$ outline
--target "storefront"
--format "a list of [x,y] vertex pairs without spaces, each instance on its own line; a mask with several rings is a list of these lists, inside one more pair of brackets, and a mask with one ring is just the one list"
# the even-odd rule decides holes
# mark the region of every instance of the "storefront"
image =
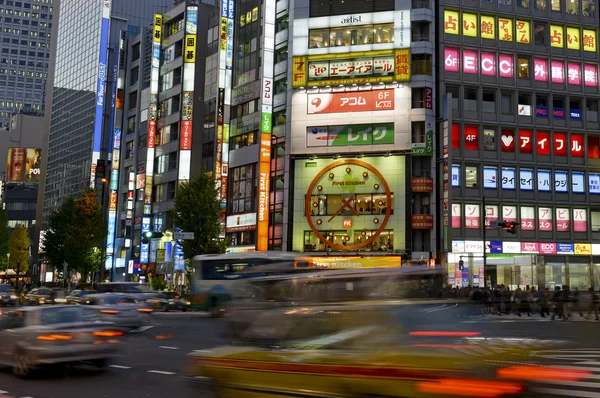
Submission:
[[310,160],[304,159],[295,161],[293,221],[293,250],[305,252],[345,251],[390,252],[405,250],[406,236],[406,207],[405,156],[386,156],[340,159],[327,158]]
[[[486,261],[489,272],[495,273],[497,280],[497,284],[504,284],[512,289],[530,287],[545,287],[553,290],[556,286],[568,286],[572,289],[586,290],[590,287],[600,288],[600,244],[580,243],[536,242],[500,242],[488,241]],[[448,254],[448,285],[455,286],[483,286],[483,241],[453,241],[453,252]],[[463,261],[462,270],[459,264]]]

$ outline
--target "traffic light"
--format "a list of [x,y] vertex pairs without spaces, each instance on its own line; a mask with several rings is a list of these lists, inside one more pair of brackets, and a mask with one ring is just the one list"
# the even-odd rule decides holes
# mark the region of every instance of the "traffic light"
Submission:
[[459,260],[459,270],[463,270],[464,268],[464,262],[463,260]]
[[507,232],[511,234],[516,234],[517,231],[516,230],[517,226],[521,224],[513,221],[510,222],[500,222],[499,221],[498,226],[502,228]]
[[154,239],[153,238],[157,239],[162,237],[164,233],[160,232],[156,232],[148,231],[142,234],[142,243],[147,244],[149,243],[150,239]]

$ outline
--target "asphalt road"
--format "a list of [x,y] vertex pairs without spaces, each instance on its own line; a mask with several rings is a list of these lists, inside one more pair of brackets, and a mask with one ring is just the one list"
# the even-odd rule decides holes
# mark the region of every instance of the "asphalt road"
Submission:
[[[200,313],[174,313],[155,314],[156,326],[140,334],[127,338],[122,357],[115,359],[105,371],[99,371],[81,366],[68,368],[65,373],[45,374],[24,381],[13,377],[7,367],[0,370],[0,398],[72,398],[128,397],[132,398],[153,397],[175,397],[182,398],[193,397],[214,398],[211,394],[185,377],[184,366],[186,354],[194,350],[205,350],[228,342],[223,337],[223,320],[209,318]],[[460,321],[465,330],[482,330],[482,336],[504,338],[511,337],[503,344],[526,345],[528,339],[534,338],[559,340],[569,342],[571,346],[560,351],[549,351],[540,353],[541,359],[547,364],[591,371],[594,377],[589,382],[560,382],[537,386],[545,396],[570,396],[600,398],[600,341],[599,336],[600,322],[583,320],[577,316],[571,321],[552,321],[538,317],[488,316],[482,319]]]

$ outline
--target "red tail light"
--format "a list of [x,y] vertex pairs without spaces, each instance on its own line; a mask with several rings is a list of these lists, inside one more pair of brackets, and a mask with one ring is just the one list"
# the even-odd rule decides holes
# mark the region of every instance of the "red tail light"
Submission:
[[119,314],[119,311],[115,310],[101,310],[100,312],[104,314],[114,315]]
[[62,341],[71,340],[74,338],[73,337],[69,335],[57,334],[51,334],[49,335],[43,335],[37,336],[36,340],[47,341]]
[[139,312],[148,313],[152,313],[153,311],[153,309],[149,308],[139,308],[138,310]]
[[436,381],[428,381],[416,383],[417,391],[431,394],[446,395],[469,397],[494,398],[512,394],[517,394],[523,391],[523,387],[519,384],[510,382],[483,380],[459,379],[443,379]]
[[408,334],[412,336],[433,337],[476,337],[481,335],[481,332],[456,331],[413,331]]
[[527,366],[516,366],[500,369],[497,372],[499,378],[522,380],[550,380],[575,381],[587,379],[591,375],[591,371],[543,367]]
[[120,331],[112,331],[109,330],[105,331],[98,331],[93,333],[94,336],[103,337],[112,337],[123,336],[124,333]]

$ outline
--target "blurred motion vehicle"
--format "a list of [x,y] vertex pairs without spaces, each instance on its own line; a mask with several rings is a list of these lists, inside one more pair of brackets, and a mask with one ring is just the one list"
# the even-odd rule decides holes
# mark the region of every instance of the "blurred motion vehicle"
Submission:
[[71,291],[65,298],[68,304],[85,304],[86,296],[97,293],[97,291],[96,290],[86,289],[78,289]]
[[24,295],[23,304],[27,306],[31,306],[47,304],[65,304],[67,300],[65,298],[60,290],[42,287],[38,288],[35,288]]
[[152,308],[161,311],[165,312],[173,310],[180,311],[186,311],[190,308],[191,302],[185,298],[180,296],[177,292],[162,292],[157,295],[159,296],[146,300],[146,303]]
[[109,282],[103,283],[96,284],[96,290],[100,293],[119,293],[126,294],[139,300],[143,300],[155,297],[158,295],[158,292],[153,290],[148,284],[142,284],[135,282]]
[[476,397],[535,396],[529,391],[532,383],[543,379],[562,380],[582,380],[589,376],[588,372],[539,366],[529,354],[534,350],[561,346],[563,342],[530,340],[516,345],[514,339],[494,336],[493,326],[469,322],[477,317],[478,307],[467,301],[428,299],[423,297],[437,297],[435,290],[441,288],[442,271],[435,269],[412,267],[407,269],[364,269],[271,276],[246,280],[245,294],[237,296],[226,316],[230,324],[234,340],[231,345],[189,353],[187,359],[187,374],[195,380],[207,383],[219,397],[253,398],[264,397],[445,397]]
[[5,307],[6,306],[14,306],[17,304],[18,298],[15,293],[12,289],[10,285],[6,284],[0,284],[0,305]]
[[142,301],[138,300],[134,297],[128,295],[117,293],[104,293],[100,294],[93,294],[86,296],[85,305],[97,311],[101,320],[114,323],[117,326],[129,330],[134,330],[151,323],[150,314],[154,311]]
[[202,311],[210,311],[214,316],[222,315],[236,290],[244,289],[246,279],[270,276],[299,274],[309,272],[371,267],[386,268],[399,268],[401,264],[401,256],[370,256],[353,258],[332,256],[322,257],[311,257],[299,253],[267,251],[260,252],[231,253],[212,255],[203,255],[194,257],[192,262],[194,268],[193,279],[190,285],[191,295],[190,299],[192,308]]
[[77,362],[88,362],[98,367],[105,367],[107,360],[119,355],[122,332],[114,329],[114,325],[100,320],[96,311],[80,306],[51,306],[27,307],[5,311],[0,316],[0,363],[12,367],[13,374],[20,377],[26,377],[41,367]]

